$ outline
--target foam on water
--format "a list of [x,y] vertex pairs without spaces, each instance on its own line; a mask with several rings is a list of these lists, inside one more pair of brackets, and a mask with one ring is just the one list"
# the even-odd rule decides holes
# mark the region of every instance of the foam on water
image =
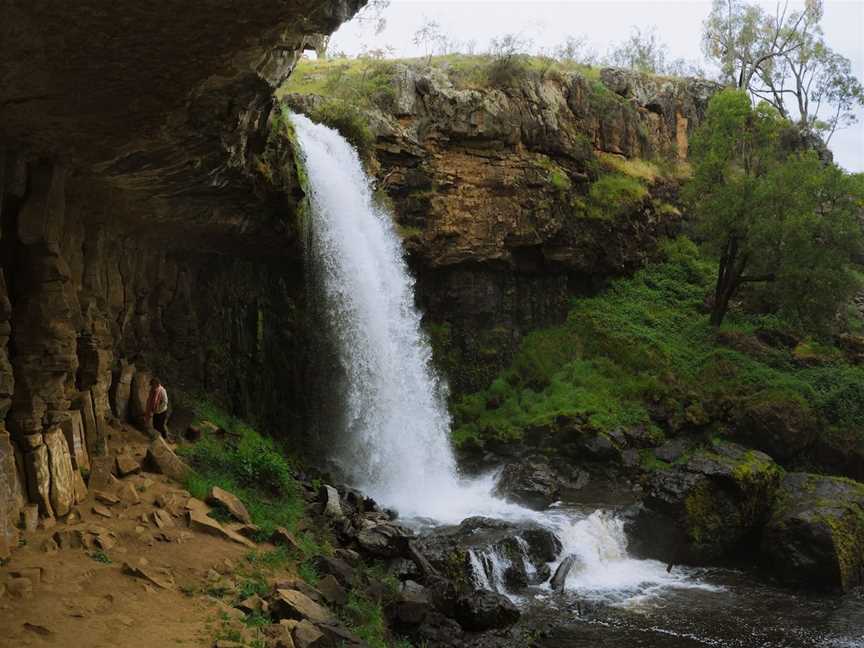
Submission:
[[[561,557],[576,552],[582,564],[567,580],[568,589],[600,592],[619,591],[628,596],[644,595],[647,587],[687,583],[686,576],[667,574],[659,563],[628,558],[622,523],[602,511],[583,518],[562,511],[534,512],[493,496],[494,474],[473,480],[460,477],[449,440],[450,420],[445,403],[446,393],[431,364],[431,348],[421,328],[421,317],[414,304],[413,282],[403,258],[402,245],[389,215],[374,203],[369,180],[355,151],[338,133],[301,115],[292,116],[308,175],[312,222],[308,258],[321,282],[327,318],[339,350],[339,356],[346,379],[344,413],[337,458],[356,486],[385,506],[398,510],[403,518],[430,518],[439,524],[456,524],[468,517],[478,515],[509,520],[530,520],[552,528],[565,546]],[[479,582],[494,586],[500,583],[504,561],[486,555],[485,563],[493,572],[477,575]],[[482,567],[484,557],[477,555],[473,559]]]

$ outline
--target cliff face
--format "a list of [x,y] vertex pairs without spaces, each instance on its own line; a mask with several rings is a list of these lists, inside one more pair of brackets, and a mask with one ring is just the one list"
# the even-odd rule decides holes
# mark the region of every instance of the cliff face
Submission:
[[421,64],[373,64],[359,72],[351,64],[301,67],[288,85],[288,106],[316,116],[340,111],[321,109],[335,100],[312,96],[306,90],[336,77],[342,85],[358,84],[355,78],[386,78],[388,92],[378,91],[364,117],[374,133],[374,166],[380,188],[389,198],[407,245],[439,361],[457,390],[483,388],[508,360],[510,352],[524,333],[563,319],[569,295],[598,287],[606,278],[634,271],[652,255],[659,237],[678,230],[682,216],[675,205],[678,185],[685,174],[689,139],[701,120],[717,85],[696,79],[666,79],[612,69],[570,72],[551,69],[541,73],[513,71],[509,79],[460,84],[451,77],[458,61],[432,67]]
[[140,414],[134,406],[153,371],[166,374],[172,385],[209,391],[252,419],[280,420],[290,429],[296,381],[298,262],[295,208],[299,190],[291,148],[271,137],[272,90],[291,72],[307,40],[332,31],[365,3],[361,0],[245,2],[240,17],[233,2],[103,3],[52,4],[11,1],[0,8],[0,558],[18,543],[16,525],[23,506],[36,506],[43,518],[63,517],[87,492],[82,477],[105,449],[106,418]]

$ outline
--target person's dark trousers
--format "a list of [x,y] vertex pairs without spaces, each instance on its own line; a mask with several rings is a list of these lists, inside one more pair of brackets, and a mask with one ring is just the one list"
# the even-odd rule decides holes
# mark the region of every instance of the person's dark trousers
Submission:
[[160,434],[163,438],[167,439],[168,434],[166,424],[168,413],[167,411],[162,413],[155,413],[153,416],[153,426]]

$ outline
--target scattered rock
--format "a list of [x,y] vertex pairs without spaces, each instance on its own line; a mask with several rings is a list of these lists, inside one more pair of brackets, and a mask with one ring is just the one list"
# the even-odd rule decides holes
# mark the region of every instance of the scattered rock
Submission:
[[222,489],[217,486],[213,486],[210,490],[207,499],[207,503],[216,506],[221,506],[225,509],[237,520],[245,524],[251,524],[251,517],[241,500],[231,493]]
[[326,623],[332,621],[333,617],[330,611],[302,593],[295,590],[277,590],[270,605],[273,615],[280,619],[307,619],[315,623]]
[[413,581],[407,581],[402,584],[398,597],[391,608],[391,615],[396,624],[402,626],[416,626],[421,625],[433,607],[431,599],[423,586]]
[[190,529],[218,537],[238,543],[249,548],[255,548],[256,544],[230,529],[224,527],[217,521],[199,510],[189,510],[188,515]]
[[334,576],[340,584],[349,589],[355,584],[355,569],[343,559],[320,555],[313,558],[312,563],[320,575],[324,575],[328,574]]
[[255,594],[238,603],[236,607],[247,614],[258,613],[266,614],[269,609],[268,603],[259,596]]
[[125,483],[120,488],[118,492],[119,499],[126,504],[133,505],[139,504],[141,500],[137,489],[133,483]]
[[116,463],[114,457],[110,456],[101,456],[91,458],[91,471],[89,476],[88,487],[92,490],[97,490],[104,491],[112,485],[112,478]]
[[134,566],[128,563],[123,563],[123,573],[145,580],[155,585],[160,588],[169,590],[174,588],[170,578],[160,574],[153,569],[144,565]]
[[29,578],[23,577],[11,578],[7,581],[6,585],[8,593],[13,597],[18,598],[30,598],[33,593],[33,583]]
[[28,631],[43,637],[47,637],[54,634],[50,629],[42,625],[32,623],[28,622],[22,623],[22,628]]
[[341,626],[328,623],[323,623],[318,625],[318,630],[324,634],[326,643],[332,646],[337,646],[340,648],[369,648],[360,638]]
[[326,602],[332,605],[343,606],[347,603],[347,592],[333,575],[328,574],[317,582],[316,588]]
[[191,470],[187,464],[180,459],[161,437],[157,437],[150,443],[145,460],[145,465],[154,472],[163,474],[180,483],[184,482]]
[[324,634],[314,625],[308,621],[304,620],[297,624],[292,633],[293,642],[296,648],[324,648],[326,641]]
[[115,495],[109,492],[101,491],[95,491],[94,494],[95,498],[100,502],[107,505],[115,505],[120,502],[119,498]]
[[165,510],[161,509],[157,509],[151,513],[152,520],[158,529],[174,528],[175,523],[171,515]]
[[293,535],[283,527],[277,527],[274,531],[270,538],[270,542],[275,545],[288,547],[290,549],[300,551],[300,547]]
[[123,477],[140,472],[141,466],[139,462],[132,456],[128,454],[121,454],[116,457],[116,462],[117,474],[122,477]]
[[112,518],[113,515],[109,509],[104,506],[96,504],[92,508],[92,512],[95,514],[105,518]]

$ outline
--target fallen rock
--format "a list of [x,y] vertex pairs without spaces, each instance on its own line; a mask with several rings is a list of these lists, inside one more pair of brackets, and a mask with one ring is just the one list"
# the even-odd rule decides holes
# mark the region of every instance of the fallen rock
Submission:
[[520,611],[506,596],[489,590],[479,589],[470,594],[460,597],[456,605],[456,619],[465,630],[477,632],[510,626],[520,618]]
[[171,528],[175,527],[175,523],[171,515],[165,509],[157,509],[150,514],[153,522],[157,528],[162,529]]
[[395,601],[390,607],[390,615],[395,623],[400,626],[417,626],[423,623],[427,616],[433,609],[432,600],[423,586],[413,581],[406,581],[401,586],[399,594]]
[[333,621],[333,615],[328,609],[320,605],[304,594],[295,590],[277,590],[270,604],[272,614],[279,619],[295,619],[300,620],[307,619],[314,623],[325,623]]
[[153,569],[144,565],[134,566],[128,563],[124,563],[122,569],[125,574],[148,581],[160,588],[169,590],[174,588],[170,578],[160,574]]
[[187,477],[191,472],[190,467],[180,459],[161,437],[157,437],[149,445],[145,459],[145,466],[152,471],[163,474],[178,482],[184,482]]
[[43,434],[45,445],[48,449],[50,472],[51,470],[50,499],[55,516],[60,517],[67,515],[76,501],[76,493],[74,473],[71,456],[65,435],[60,428],[56,427]]
[[92,512],[95,514],[105,518],[112,518],[113,515],[109,509],[104,506],[96,504],[92,508]]
[[33,593],[33,583],[29,578],[23,577],[11,578],[7,581],[6,585],[8,593],[13,597],[18,598],[30,598]]
[[275,545],[284,546],[297,551],[302,551],[297,541],[292,534],[283,527],[277,527],[272,534],[269,541]]
[[94,497],[100,502],[107,505],[115,505],[120,502],[119,498],[115,495],[109,492],[101,491],[94,491]]
[[118,491],[119,500],[120,500],[126,504],[135,505],[140,503],[140,496],[135,485],[131,483],[124,483]]
[[128,454],[119,454],[116,458],[117,475],[123,477],[140,472],[141,466],[139,462],[132,456]]
[[256,544],[230,529],[224,527],[217,521],[199,510],[189,510],[188,515],[190,529],[218,537],[238,543],[249,548],[255,548]]
[[297,624],[292,633],[293,642],[296,648],[324,648],[326,644],[326,636],[314,625],[308,621],[304,620]]
[[352,648],[369,647],[360,638],[341,626],[330,623],[323,623],[318,625],[318,630],[325,636],[325,640],[327,644],[341,648]]
[[316,588],[326,602],[332,605],[343,606],[347,603],[347,592],[333,575],[329,574],[320,579],[316,585]]
[[88,487],[92,490],[98,490],[103,491],[109,488],[113,483],[112,479],[116,464],[114,456],[98,456],[91,458],[91,471],[89,476]]
[[762,546],[763,560],[778,578],[787,583],[816,589],[847,591],[864,583],[864,485],[847,479],[802,473],[789,473],[784,478],[770,519],[764,531]]
[[323,485],[321,491],[321,499],[323,503],[323,514],[328,517],[336,521],[342,521],[345,517],[341,504],[338,492],[334,487],[327,485]]
[[247,614],[259,613],[266,614],[270,608],[266,601],[256,594],[252,595],[253,596],[248,597],[236,605],[236,607]]
[[355,584],[355,569],[343,559],[332,557],[319,555],[312,558],[312,563],[319,574],[324,575],[330,574],[334,576],[340,584],[349,589]]
[[251,517],[241,500],[233,494],[214,485],[210,490],[206,502],[214,506],[221,506],[228,511],[229,514],[239,521],[245,524],[251,524]]

